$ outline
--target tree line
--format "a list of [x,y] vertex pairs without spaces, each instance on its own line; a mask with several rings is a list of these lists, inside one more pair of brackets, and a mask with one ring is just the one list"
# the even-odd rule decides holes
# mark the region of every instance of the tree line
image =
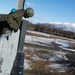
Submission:
[[32,30],[41,32],[51,34],[64,37],[72,39],[75,39],[75,33],[70,31],[66,31],[56,28],[52,28],[54,27],[43,25],[39,24],[35,24],[29,23],[28,27],[31,27],[27,29],[31,30],[30,29]]

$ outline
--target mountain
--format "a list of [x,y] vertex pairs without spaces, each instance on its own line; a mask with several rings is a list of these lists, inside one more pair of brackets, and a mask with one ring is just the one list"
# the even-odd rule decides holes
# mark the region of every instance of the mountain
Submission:
[[64,22],[66,23],[54,22],[50,22],[48,23],[37,23],[37,24],[45,26],[49,26],[53,28],[57,28],[62,30],[67,31],[75,32],[75,23],[70,23]]

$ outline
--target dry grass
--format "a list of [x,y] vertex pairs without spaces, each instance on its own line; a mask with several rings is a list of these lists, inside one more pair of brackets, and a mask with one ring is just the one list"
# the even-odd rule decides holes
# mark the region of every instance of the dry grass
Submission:
[[59,36],[52,35],[48,34],[51,36],[47,36],[39,34],[38,34],[27,32],[26,35],[29,35],[38,37],[51,38],[55,38],[65,40],[71,41],[75,42],[75,40],[63,37]]
[[[42,58],[39,59],[41,60],[36,61],[32,59],[34,58],[32,58],[34,54],[35,53],[31,50],[26,49],[25,52],[25,59],[32,61],[29,63],[29,64],[32,69],[31,70],[27,70],[23,71],[26,73],[30,73],[27,75],[32,75],[30,74],[34,75],[32,74],[37,75],[38,73],[38,71],[40,75],[74,75],[70,72],[69,72],[68,68],[65,72],[60,72],[56,71],[50,67],[48,66],[52,63]],[[39,50],[38,52],[40,52]],[[35,59],[36,59],[36,58],[35,57]]]
[[38,37],[42,37],[49,38],[48,36],[43,36],[45,35],[38,34],[27,32],[26,35],[29,35]]
[[[40,56],[37,54],[41,52],[41,48],[42,50],[45,48],[34,47],[30,45],[27,45],[27,49],[25,51],[25,57],[24,55],[25,59],[32,61],[29,63],[29,64],[32,69],[30,70],[25,70],[24,73],[25,71],[25,75],[27,75],[26,73],[28,73],[28,75],[34,75],[38,75],[38,71],[39,73],[39,75],[73,75],[75,75],[71,73],[73,72],[69,72],[69,68],[68,70],[67,68],[65,72],[60,72],[56,71],[50,67],[48,66],[52,63],[50,62],[45,59],[44,59]],[[27,36],[28,35],[39,37],[50,38],[56,38],[70,41],[74,41],[73,40],[61,37],[55,36],[46,36],[39,34],[38,34],[27,32]],[[34,48],[32,49],[36,48],[34,49],[39,49],[39,52],[38,50],[36,55],[39,57],[40,57],[40,59],[36,61],[32,58],[35,53],[30,47]],[[54,44],[53,43],[53,47],[57,48],[58,47]],[[46,49],[49,50],[51,49]],[[30,49],[31,49],[31,50],[30,51]],[[56,49],[55,48],[55,50],[56,50]],[[48,51],[44,50],[47,51],[45,53]],[[35,58],[36,60],[36,57]]]

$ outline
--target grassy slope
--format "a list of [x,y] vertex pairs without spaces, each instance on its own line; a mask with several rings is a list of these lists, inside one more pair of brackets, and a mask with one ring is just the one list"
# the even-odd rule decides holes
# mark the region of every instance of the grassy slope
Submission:
[[[70,73],[69,70],[66,70],[66,72],[56,72],[54,69],[54,72],[51,72],[49,71],[53,69],[47,66],[51,63],[47,61],[47,58],[43,57],[41,57],[43,55],[39,56],[39,52],[40,53],[41,53],[45,54],[44,53],[48,54],[49,52],[48,51],[53,49],[58,50],[58,48],[60,52],[61,50],[58,46],[54,44],[53,47],[47,48],[42,47],[40,46],[41,47],[37,46],[36,47],[32,45],[25,45],[26,49],[25,50],[25,58],[26,60],[30,60],[32,62],[29,62],[30,67],[34,68],[31,70],[25,70],[25,74],[32,75],[30,74],[35,75],[37,75],[39,73],[42,75],[72,75],[71,71]],[[55,36],[51,35],[53,36],[47,36],[39,34],[38,34],[27,32],[27,35],[39,37],[43,38],[41,37],[50,38],[56,38],[70,41],[74,41],[74,40],[61,37]],[[52,54],[51,51],[50,54]],[[38,59],[37,60],[38,57],[40,58]],[[53,48],[54,47],[56,48]],[[35,57],[34,58],[34,56],[35,56]]]

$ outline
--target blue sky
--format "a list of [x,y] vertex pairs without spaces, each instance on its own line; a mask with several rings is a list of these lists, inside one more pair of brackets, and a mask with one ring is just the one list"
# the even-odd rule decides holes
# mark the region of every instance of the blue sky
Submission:
[[[31,18],[35,20],[33,21],[39,20],[37,22],[41,21],[46,22],[64,22],[75,23],[75,0],[26,0],[26,7],[24,8],[31,7],[34,9],[35,14],[33,18]],[[11,9],[16,7],[16,0],[1,0],[0,3],[0,13],[9,13]]]

